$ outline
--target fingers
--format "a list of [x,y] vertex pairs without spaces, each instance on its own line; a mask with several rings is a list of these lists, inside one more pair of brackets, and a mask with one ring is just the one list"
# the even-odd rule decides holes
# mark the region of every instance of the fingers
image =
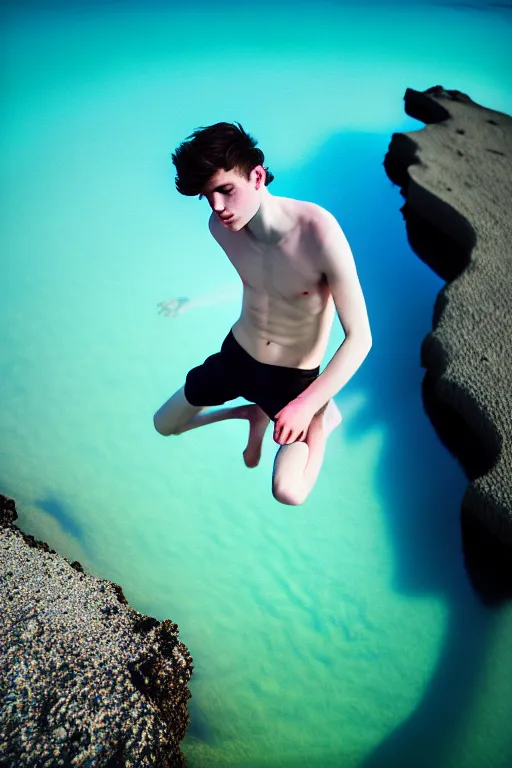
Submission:
[[287,433],[280,434],[277,432],[274,433],[274,441],[281,445],[288,444],[292,444],[296,442],[304,442],[306,439],[308,430],[302,430],[296,437],[292,430]]
[[177,315],[180,310],[177,306],[174,300],[164,302],[160,302],[157,304],[158,310],[158,314],[167,317],[173,317]]

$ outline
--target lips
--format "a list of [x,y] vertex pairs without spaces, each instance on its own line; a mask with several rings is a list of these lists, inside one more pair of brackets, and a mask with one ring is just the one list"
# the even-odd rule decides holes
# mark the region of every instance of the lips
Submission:
[[231,215],[229,216],[224,218],[219,216],[219,219],[224,222],[231,220],[233,217],[233,215]]

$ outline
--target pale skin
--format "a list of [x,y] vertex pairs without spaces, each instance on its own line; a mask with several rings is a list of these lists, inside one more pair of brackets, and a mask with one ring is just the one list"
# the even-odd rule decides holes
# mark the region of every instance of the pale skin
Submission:
[[[265,185],[265,169],[260,165],[253,169],[248,180],[236,171],[220,169],[209,180],[199,196],[206,198],[212,210],[209,222],[209,230],[229,259],[243,283],[243,300],[240,316],[231,328],[236,340],[252,357],[263,363],[306,369],[320,366],[325,352],[336,312],[345,332],[345,339],[320,375],[301,395],[290,402],[275,416],[273,438],[280,446],[274,461],[271,492],[282,504],[301,505],[313,488],[321,467],[329,434],[340,425],[342,417],[332,398],[357,371],[371,348],[371,334],[366,307],[350,247],[336,219],[327,211],[316,204],[272,195]],[[243,454],[246,467],[256,467],[260,461],[262,443],[270,418],[257,404],[250,404],[204,412],[205,408],[187,403],[182,386],[154,415],[155,428],[163,435],[177,435],[198,427],[231,418],[247,419],[249,423],[248,444]],[[159,304],[163,314],[173,314],[173,299]],[[219,219],[230,215],[232,220],[224,222]]]

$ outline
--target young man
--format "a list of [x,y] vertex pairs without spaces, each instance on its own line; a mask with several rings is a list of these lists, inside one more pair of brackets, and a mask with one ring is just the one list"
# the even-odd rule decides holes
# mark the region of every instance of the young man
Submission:
[[[255,467],[259,462],[263,437],[270,420],[274,421],[274,441],[280,445],[273,467],[272,493],[283,504],[300,505],[313,487],[322,464],[327,436],[341,423],[341,415],[332,398],[358,370],[371,347],[371,334],[366,307],[350,247],[335,217],[317,204],[272,195],[267,188],[274,177],[263,165],[264,157],[255,140],[239,124],[221,123],[196,130],[171,156],[177,170],[176,187],[181,194],[206,198],[212,210],[209,222],[210,232],[232,263],[244,284],[241,314],[222,343],[221,350],[187,373],[185,384],[154,414],[154,426],[162,435],[178,435],[196,427],[231,418],[248,419],[250,430],[244,457],[247,467]],[[336,310],[345,332],[345,339],[321,374],[320,369]],[[218,405],[241,396],[252,404],[201,413],[207,406]]]

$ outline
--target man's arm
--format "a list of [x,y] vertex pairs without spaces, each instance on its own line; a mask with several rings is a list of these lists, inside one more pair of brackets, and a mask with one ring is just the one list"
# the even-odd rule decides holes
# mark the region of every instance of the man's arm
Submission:
[[[159,310],[159,314],[174,317],[196,307],[213,306],[231,301],[241,296],[241,291],[240,282],[234,280],[225,284],[221,287],[211,292],[204,293],[192,298],[184,297],[176,297],[158,303]],[[216,241],[222,247],[219,237],[221,233],[219,229],[219,224],[213,211],[208,222],[210,232]]]
[[297,399],[305,403],[316,413],[348,382],[362,364],[372,346],[372,338],[365,301],[359,281],[352,252],[343,231],[334,216],[322,208],[313,225],[313,232],[318,245],[319,265],[322,272],[326,277],[345,335],[344,340],[328,364],[319,376]]
[[182,314],[191,309],[199,307],[214,306],[232,301],[240,297],[242,293],[239,282],[232,282],[225,284],[221,287],[213,291],[204,293],[191,298],[185,297],[174,297],[157,303],[159,314],[169,317],[175,317]]

